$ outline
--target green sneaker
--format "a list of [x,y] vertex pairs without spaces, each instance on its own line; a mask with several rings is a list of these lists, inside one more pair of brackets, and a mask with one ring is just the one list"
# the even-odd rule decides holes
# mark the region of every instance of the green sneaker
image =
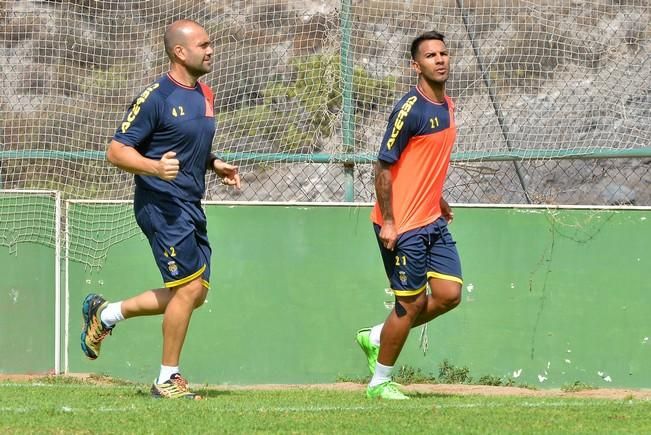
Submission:
[[109,303],[103,297],[97,294],[88,294],[84,301],[82,308],[82,312],[84,324],[82,329],[81,338],[81,346],[82,350],[87,357],[92,360],[98,358],[100,351],[101,343],[108,334],[112,333],[113,327],[108,327],[102,323],[100,316],[101,313]]
[[409,399],[409,397],[402,393],[398,388],[400,385],[392,381],[388,381],[373,387],[369,386],[367,387],[366,394],[369,399],[401,400]]
[[371,343],[370,338],[370,334],[371,328],[362,328],[357,332],[356,337],[356,341],[363,351],[367,358],[368,366],[371,375],[373,375],[375,370],[379,351],[379,347]]
[[202,398],[200,395],[193,393],[189,390],[187,381],[178,373],[174,373],[170,379],[163,383],[159,384],[154,383],[151,388],[151,394],[153,398],[166,398],[170,399],[183,398],[193,400],[201,400]]

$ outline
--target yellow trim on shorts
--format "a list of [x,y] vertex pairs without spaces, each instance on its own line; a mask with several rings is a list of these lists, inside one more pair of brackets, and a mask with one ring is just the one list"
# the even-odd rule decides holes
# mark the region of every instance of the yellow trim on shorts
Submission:
[[206,289],[210,289],[210,283],[208,281],[204,280],[202,280],[202,284]]
[[[187,277],[174,281],[164,283],[164,287],[168,288],[175,287],[185,284],[194,280],[202,275],[206,268],[206,267],[205,263],[198,271]],[[202,283],[203,285],[203,281],[202,279]]]
[[427,286],[428,285],[424,285],[420,288],[415,290],[398,290],[392,289],[393,293],[397,296],[413,296],[419,294],[425,290]]
[[427,274],[427,278],[436,278],[451,281],[456,282],[462,285],[463,285],[463,280],[460,278],[455,276],[437,273],[438,272],[428,272]]

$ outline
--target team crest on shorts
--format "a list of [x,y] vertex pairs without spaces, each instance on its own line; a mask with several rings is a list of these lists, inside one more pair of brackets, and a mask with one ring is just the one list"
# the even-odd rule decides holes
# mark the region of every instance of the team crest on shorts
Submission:
[[402,271],[399,271],[399,278],[400,282],[404,285],[408,283],[407,282],[408,278],[407,277],[406,272]]
[[168,264],[168,269],[171,275],[173,276],[177,276],[179,273],[177,263],[176,265],[175,261],[169,261]]

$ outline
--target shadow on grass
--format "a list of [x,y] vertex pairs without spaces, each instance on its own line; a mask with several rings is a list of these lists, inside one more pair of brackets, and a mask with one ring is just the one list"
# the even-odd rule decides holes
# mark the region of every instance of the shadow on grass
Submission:
[[232,395],[231,391],[222,390],[208,389],[199,389],[194,391],[200,395],[204,398],[207,398]]
[[441,393],[433,393],[413,392],[407,392],[409,393],[405,393],[411,398],[409,399],[429,399],[433,398],[448,399],[454,396],[453,394]]
[[[209,398],[214,398],[218,397],[231,395],[233,393],[231,391],[219,390],[204,388],[200,388],[198,389],[192,389],[191,391],[199,395],[204,399]],[[151,395],[150,387],[144,387],[144,386],[137,389],[135,393],[136,397],[143,397],[152,398],[153,400],[157,400],[160,398],[153,398]]]

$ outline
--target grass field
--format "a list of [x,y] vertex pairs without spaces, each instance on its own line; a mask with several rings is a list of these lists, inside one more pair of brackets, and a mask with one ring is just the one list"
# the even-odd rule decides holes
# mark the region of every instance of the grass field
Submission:
[[599,399],[587,397],[563,397],[551,395],[493,395],[429,393],[410,389],[411,400],[396,402],[370,401],[364,397],[362,385],[343,383],[339,386],[230,388],[224,387],[201,387],[197,389],[206,399],[202,401],[175,400],[156,400],[149,397],[147,385],[107,380],[100,382],[62,377],[45,377],[28,380],[0,381],[0,433],[259,433],[540,433],[651,433],[651,400],[630,395],[614,399]]

